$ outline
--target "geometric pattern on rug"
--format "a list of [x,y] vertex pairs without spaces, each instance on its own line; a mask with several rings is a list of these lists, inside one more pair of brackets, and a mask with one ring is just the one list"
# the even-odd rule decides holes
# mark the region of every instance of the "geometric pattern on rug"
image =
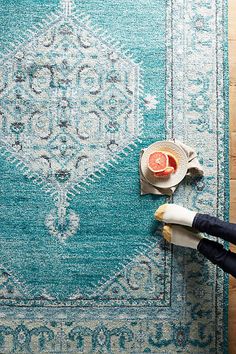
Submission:
[[141,134],[141,119],[139,111],[140,81],[140,73],[139,66],[127,53],[123,53],[112,38],[107,38],[99,29],[90,27],[86,16],[73,15],[70,2],[64,1],[65,15],[52,17],[39,31],[29,36],[28,40],[18,45],[1,63],[0,103],[1,117],[0,137],[2,154],[7,157],[53,197],[56,207],[46,217],[45,223],[52,235],[63,241],[76,233],[79,226],[79,216],[69,208],[70,202],[74,195],[86,189],[89,184],[95,182],[107,170],[116,163],[121,153],[126,154],[135,145],[135,141]]

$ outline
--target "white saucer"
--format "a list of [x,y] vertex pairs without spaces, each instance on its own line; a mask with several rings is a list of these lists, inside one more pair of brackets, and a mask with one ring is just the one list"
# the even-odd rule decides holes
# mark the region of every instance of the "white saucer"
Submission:
[[[188,167],[188,160],[186,154],[183,149],[174,143],[170,141],[160,141],[154,143],[144,150],[141,160],[140,165],[142,173],[148,182],[154,186],[161,188],[169,188],[177,185],[183,180],[186,175]],[[153,172],[150,171],[148,167],[148,159],[151,153],[156,151],[164,151],[169,152],[176,157],[177,161],[178,161],[178,165],[177,169],[175,173],[166,178],[158,178],[154,176]]]

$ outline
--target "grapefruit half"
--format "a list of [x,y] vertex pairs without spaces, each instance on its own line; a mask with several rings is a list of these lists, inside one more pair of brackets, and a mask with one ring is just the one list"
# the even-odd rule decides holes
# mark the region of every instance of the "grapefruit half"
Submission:
[[168,167],[169,161],[167,154],[161,151],[157,151],[155,152],[150,154],[148,161],[148,167],[152,172],[157,173],[162,172]]

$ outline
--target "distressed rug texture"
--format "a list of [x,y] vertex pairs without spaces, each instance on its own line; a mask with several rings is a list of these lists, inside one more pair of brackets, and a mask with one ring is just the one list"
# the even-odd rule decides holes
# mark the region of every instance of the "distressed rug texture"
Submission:
[[227,6],[225,0],[78,0],[0,0],[0,7],[0,167],[0,353],[85,353],[118,354],[163,353],[220,354],[227,353],[227,279],[222,272],[196,252],[165,244],[160,234],[160,225],[154,221],[153,215],[157,207],[166,201],[166,196],[140,196],[138,167],[139,153],[142,148],[158,140],[176,138],[196,148],[205,170],[205,178],[200,180],[186,180],[174,195],[174,202],[227,219],[228,211],[228,175],[227,32]]

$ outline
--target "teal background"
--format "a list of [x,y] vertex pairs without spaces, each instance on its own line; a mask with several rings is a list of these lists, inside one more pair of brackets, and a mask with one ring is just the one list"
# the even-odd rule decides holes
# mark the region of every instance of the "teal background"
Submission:
[[[80,230],[63,245],[49,234],[44,224],[45,217],[54,207],[51,197],[45,194],[19,171],[2,157],[0,159],[1,174],[0,187],[0,244],[1,252],[0,261],[17,279],[26,284],[33,297],[37,297],[46,292],[61,299],[65,299],[79,288],[81,293],[85,295],[102,279],[107,279],[124,264],[134,257],[135,251],[157,241],[156,229],[158,225],[153,218],[154,210],[165,201],[165,197],[140,196],[138,165],[140,149],[155,141],[165,138],[165,0],[135,1],[103,1],[99,4],[95,1],[88,1],[78,1],[76,5],[78,12],[82,11],[91,15],[92,23],[108,31],[114,39],[119,40],[142,64],[143,70],[144,96],[148,94],[155,95],[159,103],[156,110],[144,113],[144,128],[143,141],[114,169],[110,169],[102,179],[95,183],[82,195],[74,197],[70,207],[79,214],[81,219]],[[0,34],[1,50],[4,54],[10,43],[24,35],[26,29],[40,22],[47,14],[58,9],[58,1],[31,1],[1,1],[0,24]]]

